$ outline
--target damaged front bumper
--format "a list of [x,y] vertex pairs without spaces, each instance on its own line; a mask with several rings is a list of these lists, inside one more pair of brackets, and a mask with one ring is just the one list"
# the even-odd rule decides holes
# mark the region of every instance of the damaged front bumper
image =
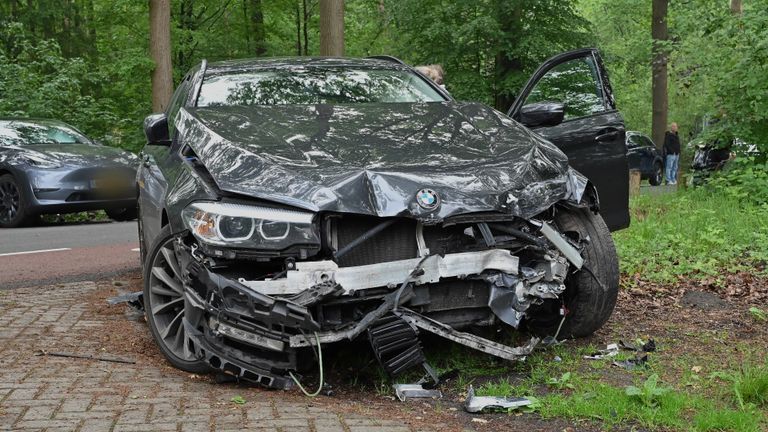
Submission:
[[[565,289],[564,280],[569,268],[582,265],[580,252],[555,230],[548,226],[540,231],[544,237],[557,236],[551,240],[555,253],[547,252],[534,267],[521,267],[519,258],[506,248],[436,255],[358,266],[340,267],[331,260],[296,262],[278,277],[255,280],[225,276],[219,273],[180,239],[177,243],[177,252],[186,271],[184,328],[192,343],[195,357],[206,362],[214,369],[266,387],[288,389],[294,382],[290,374],[311,363],[314,345],[354,339],[367,332],[377,357],[387,371],[394,374],[425,362],[417,335],[419,330],[429,332],[458,343],[507,360],[521,360],[528,356],[540,341],[535,337],[521,347],[512,347],[461,331],[429,315],[429,310],[421,307],[425,290],[440,290],[443,284],[453,281],[481,284],[486,292],[476,294],[498,319],[517,327],[529,305],[547,298],[556,298]],[[354,317],[344,322],[339,320],[324,307],[355,304]]]

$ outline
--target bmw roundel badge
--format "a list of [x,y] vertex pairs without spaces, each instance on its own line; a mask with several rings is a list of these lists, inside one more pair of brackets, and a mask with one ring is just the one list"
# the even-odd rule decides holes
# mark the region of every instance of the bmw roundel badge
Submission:
[[419,205],[423,208],[429,210],[433,210],[437,208],[440,204],[440,199],[436,192],[430,189],[425,188],[418,191],[416,195],[416,200]]

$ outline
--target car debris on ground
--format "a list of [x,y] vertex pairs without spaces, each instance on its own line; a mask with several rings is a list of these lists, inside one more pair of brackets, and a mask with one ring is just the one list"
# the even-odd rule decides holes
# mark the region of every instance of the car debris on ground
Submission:
[[526,406],[531,405],[532,401],[527,398],[516,398],[492,396],[476,396],[475,391],[472,385],[470,385],[468,392],[467,398],[464,405],[465,410],[470,413],[475,413],[497,411],[507,411]]

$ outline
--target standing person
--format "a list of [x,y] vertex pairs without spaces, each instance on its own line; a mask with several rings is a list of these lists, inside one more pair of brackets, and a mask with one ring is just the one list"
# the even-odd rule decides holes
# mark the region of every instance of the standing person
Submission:
[[663,148],[663,152],[665,155],[665,172],[667,184],[673,185],[677,184],[677,177],[680,153],[681,148],[678,133],[678,125],[674,121],[670,126],[670,130],[665,133],[665,138]]

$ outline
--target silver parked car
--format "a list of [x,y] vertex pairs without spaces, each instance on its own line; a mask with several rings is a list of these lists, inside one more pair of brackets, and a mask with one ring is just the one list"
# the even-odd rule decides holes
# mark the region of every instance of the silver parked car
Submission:
[[86,136],[70,125],[54,120],[32,119],[0,119],[0,228],[20,227],[38,214],[67,213],[104,209],[113,220],[130,220],[136,218],[136,201],[135,174],[139,159],[130,152],[101,145]]

